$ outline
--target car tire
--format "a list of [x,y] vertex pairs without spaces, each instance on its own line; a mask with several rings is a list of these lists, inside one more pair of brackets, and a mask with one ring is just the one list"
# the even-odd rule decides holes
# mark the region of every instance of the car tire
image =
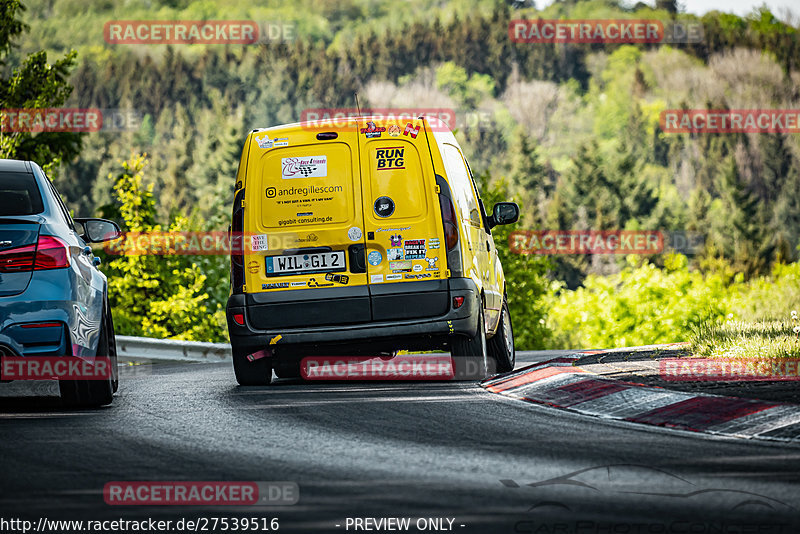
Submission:
[[236,379],[239,385],[244,386],[263,386],[270,385],[272,380],[272,362],[270,357],[263,357],[253,361],[247,360],[248,355],[233,353],[233,366]]
[[451,338],[451,353],[454,371],[454,380],[471,381],[485,379],[488,373],[487,364],[488,354],[483,312],[483,307],[479,305],[477,310],[478,320],[478,327],[475,336],[456,335]]
[[110,362],[112,374],[112,390],[114,394],[119,390],[119,378],[118,357],[113,319],[109,303],[106,300],[107,320],[108,346],[108,354]]
[[115,381],[118,385],[117,359],[115,337],[113,331],[113,323],[111,319],[110,308],[107,301],[104,305],[103,316],[97,350],[97,356],[108,356],[111,366],[109,378],[102,380],[59,380],[59,387],[62,401],[68,408],[92,408],[110,404],[113,400],[113,396],[115,389]]
[[504,296],[498,328],[494,336],[488,340],[487,345],[490,356],[495,363],[497,368],[497,372],[503,373],[512,371],[515,365],[515,353],[513,331],[509,308],[508,307],[507,300]]

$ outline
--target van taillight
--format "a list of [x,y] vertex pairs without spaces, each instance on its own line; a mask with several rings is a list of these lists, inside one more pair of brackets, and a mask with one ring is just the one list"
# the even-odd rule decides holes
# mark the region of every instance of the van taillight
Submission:
[[241,205],[244,198],[245,189],[241,189],[235,196],[232,217],[232,222],[230,230],[231,234],[231,278],[232,290],[235,294],[243,292],[244,280],[244,248],[245,248],[243,231],[244,223],[244,207]]
[[38,238],[37,243],[5,250],[0,253],[0,272],[8,273],[63,268],[70,266],[67,245],[57,237],[43,235]]
[[439,197],[443,223],[444,227],[446,250],[452,250],[458,245],[458,231],[456,223],[456,217],[453,205],[451,200],[443,195],[440,195]]

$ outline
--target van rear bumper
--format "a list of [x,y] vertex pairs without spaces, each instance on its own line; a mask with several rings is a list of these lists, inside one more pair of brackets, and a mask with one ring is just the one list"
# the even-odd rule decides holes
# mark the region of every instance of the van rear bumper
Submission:
[[[318,353],[333,354],[339,349],[346,351],[360,350],[378,352],[402,349],[421,350],[443,347],[451,334],[474,335],[477,329],[480,295],[474,282],[466,277],[453,279],[361,286],[368,294],[368,301],[353,300],[353,306],[366,306],[366,310],[351,316],[359,319],[372,308],[382,310],[387,299],[396,298],[401,305],[391,319],[373,320],[360,320],[346,324],[315,325],[295,324],[275,328],[259,329],[252,325],[259,322],[255,314],[279,313],[291,304],[309,308],[309,317],[318,315],[319,310],[329,309],[340,315],[342,302],[352,298],[354,288],[336,288],[314,289],[310,300],[308,291],[294,290],[267,293],[269,302],[258,302],[258,295],[234,294],[229,298],[227,306],[227,321],[234,354],[248,355],[270,347],[270,342],[280,336],[272,347],[280,351],[285,347],[311,354]],[[433,293],[444,294],[446,306],[435,305],[435,315],[431,315],[431,307],[427,305]],[[453,308],[453,297],[464,297],[464,303],[458,308]],[[233,320],[235,314],[244,314],[244,326],[236,324]],[[416,301],[420,302],[418,306],[409,305]]]

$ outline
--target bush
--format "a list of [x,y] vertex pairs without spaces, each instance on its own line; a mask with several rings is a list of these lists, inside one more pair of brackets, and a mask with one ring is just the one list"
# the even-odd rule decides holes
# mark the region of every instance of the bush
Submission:
[[[110,256],[106,271],[109,281],[109,298],[114,314],[117,334],[202,341],[225,341],[227,332],[224,321],[224,310],[219,302],[209,301],[208,285],[214,286],[192,256],[147,254]],[[140,233],[161,232],[163,227],[156,223],[156,210],[151,184],[144,185],[144,172],[147,162],[145,155],[137,155],[122,163],[122,171],[114,178],[114,198],[118,203],[124,231]],[[177,232],[200,230],[187,217],[174,217],[166,230]],[[215,283],[221,274],[213,273]]]
[[584,282],[584,286],[572,292],[556,286],[556,292],[550,296],[547,325],[555,333],[551,348],[610,348],[686,341],[699,325],[720,320],[726,315],[728,303],[726,298],[730,280],[726,275],[715,273],[704,275],[699,272],[689,270],[686,256],[670,255],[665,260],[665,269],[660,269],[648,262],[637,266],[637,258],[628,256],[628,265],[618,274],[605,277],[590,274]]

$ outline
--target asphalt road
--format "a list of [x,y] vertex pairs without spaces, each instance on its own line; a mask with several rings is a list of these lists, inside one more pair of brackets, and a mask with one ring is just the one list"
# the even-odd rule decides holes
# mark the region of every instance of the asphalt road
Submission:
[[[279,518],[280,531],[347,532],[347,518],[384,517],[439,518],[455,532],[617,533],[800,532],[800,446],[721,438],[623,423],[609,422],[507,399],[468,383],[306,383],[284,379],[269,387],[237,387],[230,366],[223,364],[161,364],[124,373],[114,405],[99,410],[65,411],[54,397],[16,397],[21,390],[17,384],[0,384],[0,518],[166,519],[237,516]],[[239,507],[111,506],[104,503],[102,491],[107,481],[290,481],[299,484],[300,500],[296,505],[279,507]],[[560,353],[521,353],[519,365]]]

